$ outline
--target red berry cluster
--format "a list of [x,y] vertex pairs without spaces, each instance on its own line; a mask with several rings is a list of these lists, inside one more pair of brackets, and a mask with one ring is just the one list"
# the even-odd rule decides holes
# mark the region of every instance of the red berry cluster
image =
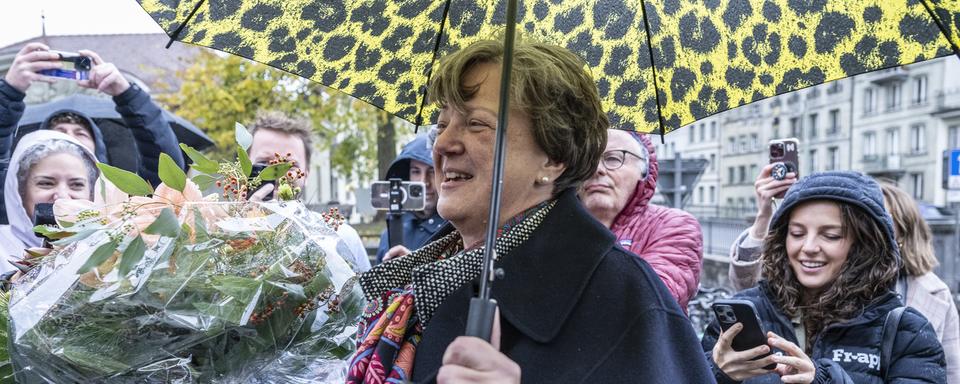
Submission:
[[[294,309],[294,313],[301,318],[317,307],[317,303],[328,300],[335,293],[333,287],[329,287],[313,298],[308,300],[296,308]],[[332,311],[339,310],[340,299],[336,297],[330,302],[337,301],[332,310],[329,302],[328,305],[328,310]]]
[[263,311],[259,312],[255,312],[250,315],[250,321],[255,325],[260,325],[270,317],[276,308],[283,306],[285,304],[285,300],[288,296],[288,292],[284,291],[279,299],[273,303],[269,303],[265,306]]
[[285,181],[292,184],[296,180],[304,178],[306,175],[297,165],[295,160],[291,160],[292,154],[288,152],[285,156],[282,156],[278,153],[274,153],[274,158],[268,162],[269,165],[273,165],[283,163],[290,163],[292,167],[288,170],[284,177]]
[[342,225],[345,220],[344,216],[340,214],[338,207],[331,207],[328,212],[321,214],[326,223],[332,227],[335,231],[338,230],[340,225]]
[[243,183],[236,177],[231,176],[222,181],[220,180],[216,181],[215,185],[219,188],[223,188],[223,197],[226,198],[233,197],[238,200],[244,199],[247,194],[247,185],[244,179]]

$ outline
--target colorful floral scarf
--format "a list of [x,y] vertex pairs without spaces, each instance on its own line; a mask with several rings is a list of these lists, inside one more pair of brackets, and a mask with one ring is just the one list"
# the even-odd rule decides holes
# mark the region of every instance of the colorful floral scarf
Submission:
[[[360,283],[368,300],[368,305],[358,328],[358,349],[350,363],[346,382],[350,384],[369,383],[403,383],[411,378],[416,349],[434,311],[448,295],[479,276],[482,265],[483,247],[465,250],[459,233],[455,231],[408,255],[377,266],[361,276]],[[507,254],[526,240],[556,203],[548,200],[510,219],[497,232],[496,257]]]

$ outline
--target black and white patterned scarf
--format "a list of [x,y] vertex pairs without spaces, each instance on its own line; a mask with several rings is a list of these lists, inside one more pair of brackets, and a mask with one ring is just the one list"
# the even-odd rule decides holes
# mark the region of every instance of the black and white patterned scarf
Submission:
[[[368,300],[383,300],[383,293],[392,289],[413,285],[416,311],[425,329],[435,310],[443,303],[447,296],[466,284],[476,280],[481,274],[484,246],[465,251],[461,235],[457,230],[447,235],[422,247],[408,255],[380,264],[360,276],[360,284]],[[534,207],[512,218],[498,232],[495,255],[498,260],[525,242],[555,205],[557,200],[550,200]],[[389,303],[369,303],[376,306],[384,305]]]

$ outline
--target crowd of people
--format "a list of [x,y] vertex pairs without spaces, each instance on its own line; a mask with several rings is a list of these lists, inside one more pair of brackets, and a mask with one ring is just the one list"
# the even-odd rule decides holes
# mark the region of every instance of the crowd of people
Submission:
[[[652,204],[659,170],[655,148],[648,136],[611,127],[594,81],[580,58],[562,47],[525,41],[515,45],[500,221],[497,225],[496,263],[505,273],[494,282],[491,294],[498,306],[491,341],[463,336],[469,307],[482,269],[493,170],[503,47],[499,41],[478,41],[442,59],[429,86],[429,99],[441,108],[436,126],[403,147],[386,176],[424,184],[425,208],[392,216],[402,228],[402,239],[391,241],[385,230],[372,267],[358,233],[347,224],[338,229],[369,305],[357,328],[357,351],[349,363],[346,382],[510,382],[869,383],[960,383],[960,319],[949,289],[932,271],[936,264],[930,231],[912,199],[894,184],[850,171],[821,172],[799,178],[791,172],[778,181],[765,166],[754,183],[759,208],[753,224],[730,245],[730,280],[741,291],[733,298],[752,303],[766,342],[747,349],[734,348],[744,322],[725,328],[716,320],[699,340],[686,315],[686,304],[698,290],[704,250],[700,223],[689,213]],[[93,199],[99,173],[95,162],[109,162],[97,124],[81,111],[60,111],[49,116],[38,131],[16,137],[26,91],[33,82],[51,80],[35,72],[60,66],[44,44],[30,43],[19,53],[0,85],[0,159],[8,159],[2,194],[8,224],[0,227],[4,257],[13,263],[44,244],[33,232],[37,204],[63,199]],[[168,153],[181,167],[184,160],[170,126],[149,96],[92,51],[80,51],[95,61],[89,79],[79,83],[113,97],[140,150],[139,174],[154,185],[158,183],[158,155]],[[297,166],[309,164],[313,145],[309,121],[276,112],[262,112],[248,125],[252,130],[251,161],[264,164],[283,152]],[[270,200],[276,191],[270,183],[252,193],[250,200]],[[2,262],[0,272],[17,273],[12,263]]]

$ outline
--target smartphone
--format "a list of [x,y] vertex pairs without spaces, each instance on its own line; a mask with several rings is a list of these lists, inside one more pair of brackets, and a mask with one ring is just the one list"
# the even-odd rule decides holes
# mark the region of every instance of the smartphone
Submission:
[[[422,211],[425,207],[425,201],[426,187],[423,182],[415,182],[394,180],[396,181],[380,181],[374,182],[371,186],[371,203],[374,208],[378,210],[409,211]],[[393,199],[390,193],[393,192]]]
[[55,69],[42,70],[36,73],[46,76],[57,77],[76,80],[85,80],[89,79],[89,72],[92,67],[92,58],[81,55],[78,53],[50,50],[49,52],[59,55],[59,59],[63,64],[62,68]]
[[[273,200],[276,192],[277,186],[277,180],[273,180],[269,181],[263,181],[256,189],[252,190],[248,190],[246,198],[248,199],[256,192],[267,185],[274,185],[274,190],[264,198],[264,202],[265,201]],[[258,163],[253,165],[251,173],[249,178],[252,179],[256,177],[269,165],[266,164]]]
[[[786,177],[786,173],[793,172],[798,179],[800,177],[799,166],[799,140],[795,138],[788,138],[784,139],[774,139],[769,142],[769,163],[774,165],[771,175],[774,179],[781,180]],[[783,198],[783,194],[779,194],[776,198]]]
[[[728,331],[730,327],[737,323],[741,323],[743,328],[732,341],[732,348],[736,351],[743,351],[767,344],[767,340],[766,333],[763,328],[755,307],[752,302],[746,300],[726,299],[718,299],[712,304],[712,308],[721,327],[724,332]],[[767,369],[774,369],[777,364],[771,364],[763,368]],[[760,359],[772,354],[768,353],[758,357],[752,360]]]

